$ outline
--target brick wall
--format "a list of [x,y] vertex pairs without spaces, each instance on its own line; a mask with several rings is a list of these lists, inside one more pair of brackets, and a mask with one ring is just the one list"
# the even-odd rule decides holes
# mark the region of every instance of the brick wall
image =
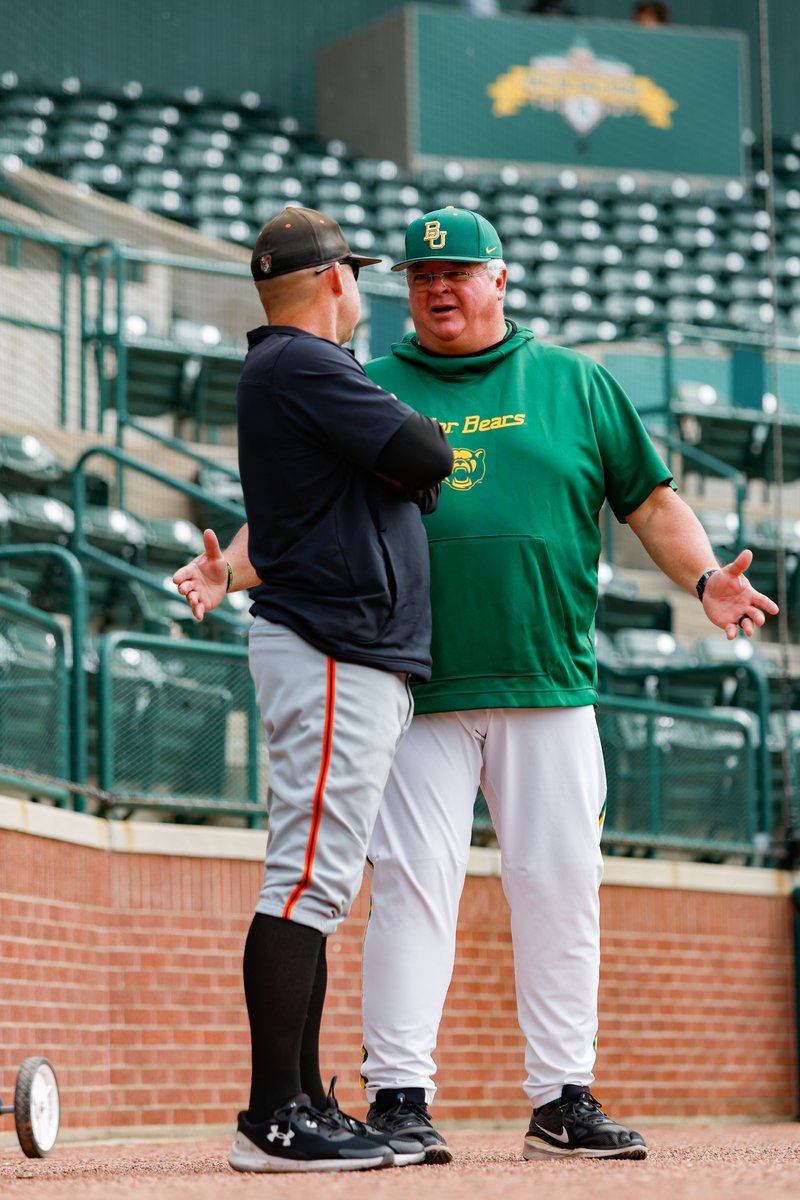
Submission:
[[[0,797],[0,1092],[8,1103],[18,1065],[28,1054],[45,1054],[55,1065],[63,1095],[62,1135],[232,1125],[237,1111],[247,1100],[249,1049],[241,981],[241,951],[261,877],[263,834],[104,822]],[[792,1117],[796,1109],[790,877],[764,870],[610,859],[603,891],[603,965],[600,1044],[595,1091],[615,1115],[651,1117],[724,1116]],[[526,1121],[521,1040],[516,1023],[507,911],[496,869],[496,851],[478,851],[463,899],[458,959],[439,1048],[439,1120]],[[368,898],[365,886],[348,921],[329,942],[330,988],[324,1028],[323,1072],[338,1073],[342,1106],[360,1114],[364,1103],[358,1087],[360,950]]]

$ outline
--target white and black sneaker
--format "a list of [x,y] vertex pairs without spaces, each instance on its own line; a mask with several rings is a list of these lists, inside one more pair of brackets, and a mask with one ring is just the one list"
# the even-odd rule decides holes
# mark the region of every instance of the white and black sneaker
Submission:
[[340,1109],[334,1093],[336,1077],[333,1077],[326,1099],[325,1115],[352,1133],[366,1138],[380,1147],[390,1149],[394,1157],[394,1166],[398,1167],[422,1163],[425,1159],[425,1149],[420,1140],[406,1136],[401,1136],[393,1132],[380,1130],[345,1113]]
[[237,1133],[227,1161],[234,1170],[245,1172],[294,1172],[360,1170],[394,1165],[394,1157],[390,1148],[351,1131],[325,1113],[313,1108],[307,1095],[301,1094],[277,1110],[267,1121],[254,1125],[249,1122],[245,1113],[239,1113]]
[[412,1138],[421,1142],[424,1149],[424,1161],[428,1164],[446,1164],[452,1161],[453,1155],[442,1134],[433,1127],[425,1099],[424,1088],[388,1089],[379,1090],[367,1114],[367,1123],[375,1129],[405,1138]]
[[528,1159],[547,1159],[572,1157],[644,1159],[647,1154],[647,1147],[641,1135],[616,1123],[601,1110],[600,1104],[585,1085],[564,1085],[560,1099],[534,1109],[523,1147],[523,1158]]

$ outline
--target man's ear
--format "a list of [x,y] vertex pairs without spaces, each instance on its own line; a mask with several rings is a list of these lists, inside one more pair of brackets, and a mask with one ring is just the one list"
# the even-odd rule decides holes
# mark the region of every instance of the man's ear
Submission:
[[334,295],[338,296],[343,294],[344,290],[344,284],[342,274],[342,265],[337,262],[327,271],[323,275],[328,277],[330,287]]

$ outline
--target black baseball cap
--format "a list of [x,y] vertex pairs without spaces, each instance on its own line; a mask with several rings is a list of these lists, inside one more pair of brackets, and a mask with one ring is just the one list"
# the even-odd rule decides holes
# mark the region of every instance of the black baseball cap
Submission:
[[363,266],[373,265],[381,259],[353,254],[337,222],[332,218],[316,210],[300,207],[287,207],[264,225],[256,240],[251,259],[251,270],[254,280],[261,281],[305,269],[344,260]]

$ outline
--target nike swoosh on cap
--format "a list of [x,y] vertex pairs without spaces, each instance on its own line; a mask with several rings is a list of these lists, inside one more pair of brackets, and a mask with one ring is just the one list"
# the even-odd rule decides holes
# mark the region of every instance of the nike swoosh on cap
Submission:
[[486,253],[490,253],[494,251],[497,247],[495,245],[491,247],[487,247],[485,251]]
[[549,1137],[566,1144],[569,1140],[569,1135],[565,1128],[559,1134],[553,1131],[545,1128],[536,1123],[536,1128]]

